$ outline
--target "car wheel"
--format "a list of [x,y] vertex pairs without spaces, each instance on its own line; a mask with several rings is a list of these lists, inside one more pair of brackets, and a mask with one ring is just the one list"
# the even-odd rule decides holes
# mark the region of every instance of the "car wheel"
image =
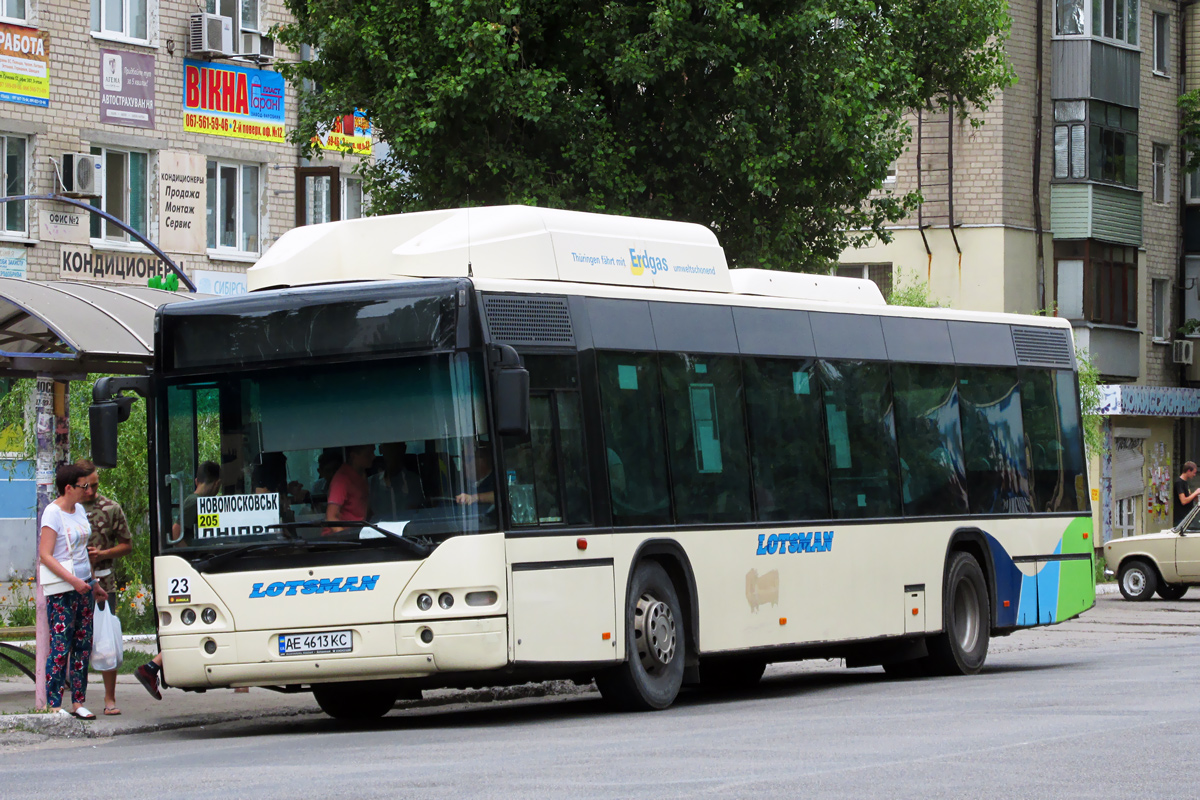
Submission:
[[989,596],[982,570],[974,557],[964,552],[955,552],[949,561],[943,591],[943,632],[928,639],[929,653],[924,662],[930,673],[940,675],[968,675],[978,673],[986,660],[990,631],[990,611]]
[[354,682],[321,684],[313,685],[313,695],[322,711],[335,719],[347,721],[361,721],[375,719],[383,716],[393,708],[397,700],[398,690],[394,683],[389,681]]
[[1128,600],[1138,602],[1149,600],[1156,591],[1158,582],[1156,572],[1145,561],[1133,560],[1121,565],[1118,577],[1118,583],[1121,594]]
[[659,710],[671,706],[683,683],[685,652],[684,620],[675,587],[663,567],[654,561],[643,561],[636,566],[627,601],[625,626],[626,658],[624,663],[597,676],[596,683],[604,699],[609,705],[622,710]]
[[1173,584],[1163,583],[1157,587],[1157,593],[1162,599],[1171,601],[1181,599],[1187,592],[1189,587],[1185,584]]

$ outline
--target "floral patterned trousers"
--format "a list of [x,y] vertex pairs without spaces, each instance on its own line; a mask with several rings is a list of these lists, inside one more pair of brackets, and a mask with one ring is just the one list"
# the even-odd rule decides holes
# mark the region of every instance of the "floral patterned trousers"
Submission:
[[49,708],[58,708],[61,703],[69,662],[72,699],[74,703],[81,704],[85,701],[88,671],[92,646],[93,632],[94,596],[90,587],[88,592],[81,593],[72,589],[65,592],[46,596],[46,607],[50,638],[50,645],[46,663],[46,701]]

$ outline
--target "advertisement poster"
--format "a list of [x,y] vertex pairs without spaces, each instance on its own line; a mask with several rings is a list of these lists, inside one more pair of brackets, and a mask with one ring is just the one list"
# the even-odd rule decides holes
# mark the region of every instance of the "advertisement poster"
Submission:
[[248,281],[245,273],[198,269],[193,271],[192,276],[198,293],[222,296],[233,296],[248,294]]
[[285,85],[283,77],[277,73],[227,64],[195,61],[184,59],[184,130],[234,138],[281,143],[285,141]]
[[27,271],[27,248],[23,246],[0,246],[0,278],[10,278],[25,279]]
[[102,50],[100,62],[100,122],[105,123],[151,129],[155,127],[155,91],[154,76],[155,62],[153,56],[128,52]]
[[355,155],[372,155],[372,126],[364,113],[357,110],[353,115],[345,115],[337,119],[329,130],[316,138],[322,150],[341,152],[351,151]]
[[49,33],[9,24],[0,23],[0,101],[44,107],[49,105]]
[[[108,281],[145,286],[150,277],[164,277],[170,272],[164,261],[150,253],[131,254],[97,251],[89,247],[81,247],[63,244],[61,248],[61,261],[59,279],[66,280]],[[184,264],[177,262],[181,269]]]
[[159,209],[160,231],[158,246],[168,253],[204,254],[206,245],[206,157],[195,153],[159,151]]

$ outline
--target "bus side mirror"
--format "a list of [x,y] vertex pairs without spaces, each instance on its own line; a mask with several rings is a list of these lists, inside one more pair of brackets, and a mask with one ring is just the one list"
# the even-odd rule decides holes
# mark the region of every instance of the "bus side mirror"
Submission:
[[123,391],[132,391],[144,397],[149,395],[149,379],[144,377],[105,377],[97,380],[93,388],[93,402],[89,409],[90,436],[92,445],[92,460],[98,467],[116,467],[118,454],[118,425],[129,418],[135,398],[122,395]]
[[504,436],[528,437],[530,432],[530,379],[528,371],[521,365],[520,359],[515,350],[508,346],[501,346],[499,362],[494,371],[493,391],[496,413],[497,434]]

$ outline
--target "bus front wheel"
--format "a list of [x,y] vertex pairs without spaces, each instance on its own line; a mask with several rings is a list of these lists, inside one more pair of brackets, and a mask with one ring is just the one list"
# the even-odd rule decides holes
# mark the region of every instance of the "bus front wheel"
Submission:
[[398,696],[397,688],[389,681],[367,681],[365,682],[354,682],[319,684],[313,686],[313,695],[322,711],[335,719],[347,721],[361,721],[374,719],[384,716],[394,707]]
[[943,631],[929,639],[929,652],[926,663],[932,673],[946,675],[968,675],[978,673],[986,660],[990,631],[990,609],[989,596],[983,572],[975,558],[967,552],[955,552],[948,563],[943,594]]
[[660,710],[671,705],[680,691],[684,672],[684,621],[675,587],[663,567],[654,561],[643,561],[636,566],[627,601],[625,618],[626,658],[624,663],[597,676],[597,684],[604,699],[610,706],[625,710]]

